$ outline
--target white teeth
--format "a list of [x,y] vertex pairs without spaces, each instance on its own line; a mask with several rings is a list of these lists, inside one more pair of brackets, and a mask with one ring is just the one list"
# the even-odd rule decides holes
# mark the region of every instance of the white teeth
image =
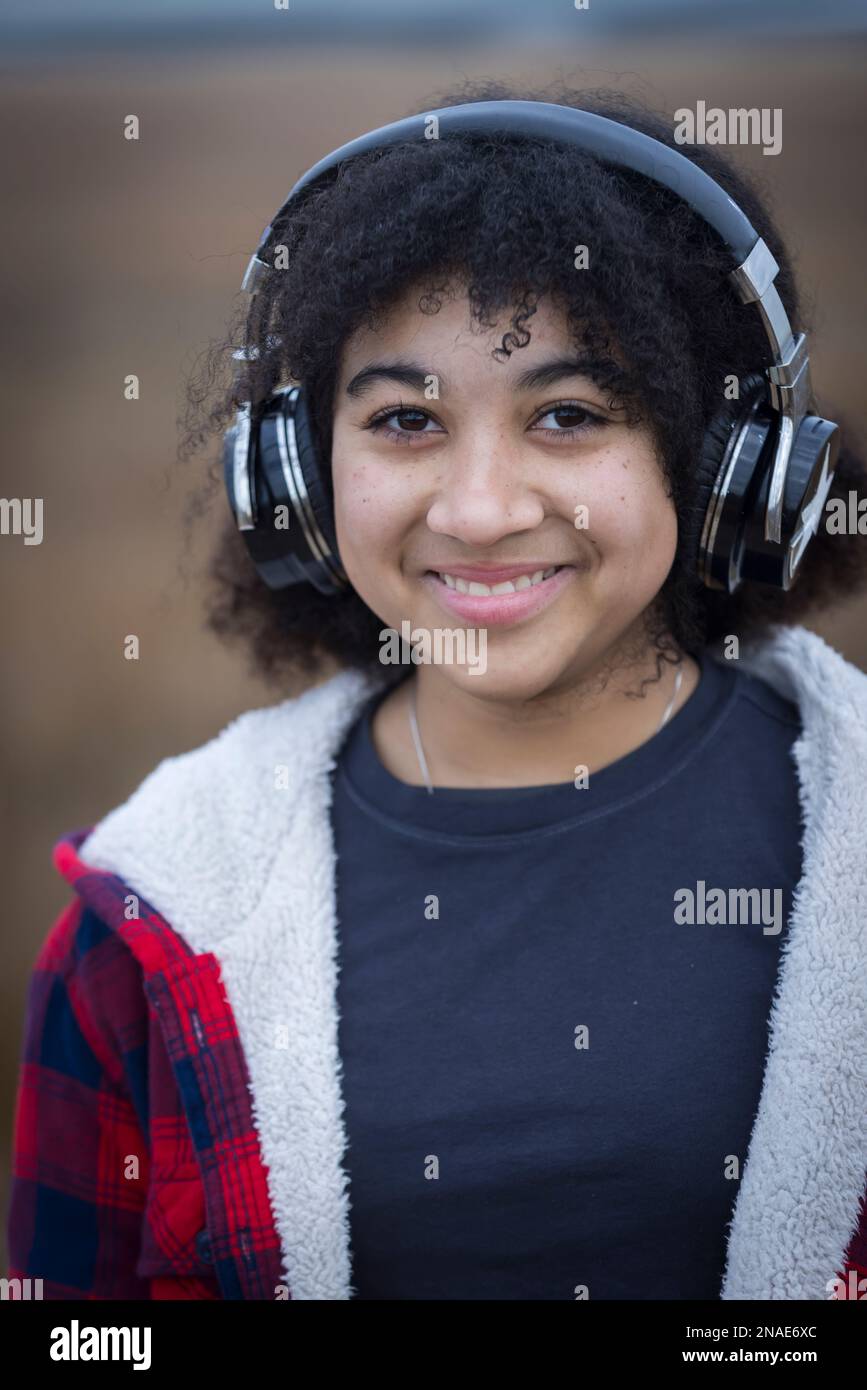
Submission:
[[559,567],[553,566],[548,569],[518,576],[512,581],[503,581],[491,586],[475,581],[468,581],[460,577],[455,577],[443,572],[440,576],[447,586],[459,592],[479,596],[503,595],[516,592],[538,584],[554,575]]

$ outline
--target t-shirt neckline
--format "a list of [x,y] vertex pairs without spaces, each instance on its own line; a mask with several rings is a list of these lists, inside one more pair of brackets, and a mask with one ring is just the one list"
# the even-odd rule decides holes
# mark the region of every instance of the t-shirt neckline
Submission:
[[450,841],[511,835],[569,827],[592,817],[608,813],[661,787],[691,759],[727,713],[736,692],[736,674],[704,652],[695,654],[701,673],[697,688],[666,724],[641,745],[603,768],[590,773],[588,787],[576,787],[572,781],[539,786],[511,788],[436,788],[432,796],[425,787],[404,783],[385,768],[376,750],[371,729],[374,712],[389,691],[376,691],[363,705],[341,748],[336,771],[357,808],[394,827],[424,832]]

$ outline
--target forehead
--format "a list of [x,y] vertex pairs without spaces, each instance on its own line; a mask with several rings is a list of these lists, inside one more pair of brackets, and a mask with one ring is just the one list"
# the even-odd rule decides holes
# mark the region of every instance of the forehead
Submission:
[[456,384],[468,373],[505,377],[524,369],[536,359],[567,350],[573,343],[566,314],[548,296],[539,298],[534,312],[525,320],[531,340],[503,360],[492,355],[512,328],[515,306],[505,307],[482,327],[472,316],[467,287],[461,284],[438,296],[439,308],[436,312],[419,308],[420,290],[414,286],[378,316],[375,328],[363,325],[347,339],[341,352],[337,388],[342,389],[351,376],[370,362],[391,359],[412,360],[434,373],[438,370]]

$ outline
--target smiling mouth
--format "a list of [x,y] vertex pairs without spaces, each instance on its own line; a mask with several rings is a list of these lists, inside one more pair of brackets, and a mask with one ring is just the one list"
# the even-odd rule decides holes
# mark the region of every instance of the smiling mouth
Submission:
[[542,570],[528,571],[509,579],[489,584],[475,579],[469,580],[460,575],[454,576],[444,571],[429,570],[425,572],[445,583],[447,587],[459,593],[480,597],[501,596],[516,593],[538,586],[551,578],[562,569],[572,567],[563,565],[554,565]]

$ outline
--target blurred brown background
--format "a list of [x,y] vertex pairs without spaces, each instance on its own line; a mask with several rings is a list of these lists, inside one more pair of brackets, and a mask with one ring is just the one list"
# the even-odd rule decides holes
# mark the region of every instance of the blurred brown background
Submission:
[[[5,913],[0,1069],[0,1192],[5,1220],[10,1134],[27,978],[37,950],[69,892],[50,864],[51,845],[63,831],[92,824],[127,796],[160,759],[206,741],[238,712],[281,697],[247,675],[241,654],[223,649],[201,631],[201,585],[195,577],[225,504],[219,493],[186,563],[193,581],[181,580],[183,499],[208,460],[175,464],[176,422],[188,373],[208,339],[222,335],[247,259],[260,233],[300,172],[336,145],[407,110],[462,77],[499,77],[533,85],[563,76],[580,85],[621,86],[666,111],[696,105],[781,107],[783,151],[774,158],[746,148],[734,154],[763,179],[796,258],[814,327],[812,362],[823,404],[859,427],[863,369],[865,189],[864,37],[841,23],[836,34],[725,23],[714,29],[679,21],[647,23],[655,0],[643,3],[640,20],[595,24],[602,0],[587,13],[560,12],[556,32],[542,24],[510,30],[506,4],[490,24],[452,29],[438,6],[438,30],[377,36],[371,15],[317,33],[309,5],[293,37],[286,14],[269,16],[257,6],[255,32],[213,31],[213,13],[160,32],[110,30],[106,20],[76,39],[52,28],[8,52],[0,101],[4,219],[2,351],[5,433],[0,496],[44,498],[44,542],[24,547],[22,537],[0,536],[2,591],[2,793]],[[859,599],[811,624],[849,658],[867,670],[867,603]],[[132,632],[141,638],[141,660],[123,660],[123,638]],[[123,119],[132,112],[141,119],[141,140],[123,140]],[[123,400],[123,376],[141,377],[141,400]]]

